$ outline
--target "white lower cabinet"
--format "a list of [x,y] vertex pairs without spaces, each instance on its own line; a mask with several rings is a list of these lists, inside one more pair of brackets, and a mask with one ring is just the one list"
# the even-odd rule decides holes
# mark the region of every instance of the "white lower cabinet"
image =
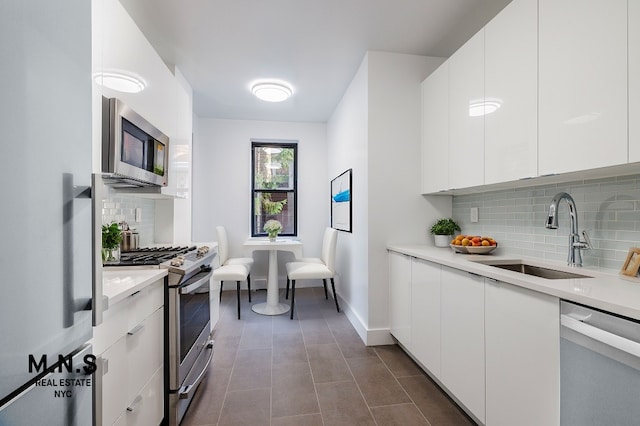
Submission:
[[467,272],[442,266],[441,286],[441,381],[460,402],[481,422],[485,423],[485,380],[484,323],[484,278]]
[[94,387],[96,402],[95,425],[159,425],[164,416],[164,375],[163,371],[164,337],[164,280],[160,279],[137,293],[109,308],[105,313],[103,323],[94,328],[94,345],[98,367]]
[[559,302],[558,298],[486,278],[485,295],[486,384],[486,425],[491,426],[529,425],[534,426],[544,425],[549,426],[559,425]]
[[440,378],[440,343],[441,339],[440,324],[441,269],[440,265],[413,257],[411,267],[411,342],[413,356],[438,379]]
[[127,407],[114,424],[116,426],[149,425],[158,425],[162,422],[164,405],[163,386],[163,368],[160,366],[138,395]]
[[389,316],[390,332],[406,349],[410,349],[411,341],[411,257],[406,255],[394,252],[389,252],[388,261],[389,259]]
[[560,399],[559,390],[560,373],[559,342],[559,298],[432,262],[389,251],[390,279],[390,299],[389,312],[391,332],[411,355],[438,380],[459,403],[480,422],[488,426],[532,425],[558,426]]

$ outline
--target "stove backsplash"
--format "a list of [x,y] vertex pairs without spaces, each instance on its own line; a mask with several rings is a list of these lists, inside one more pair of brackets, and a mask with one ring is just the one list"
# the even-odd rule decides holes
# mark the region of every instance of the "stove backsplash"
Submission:
[[[155,200],[137,197],[129,195],[119,194],[103,200],[102,213],[102,224],[108,224],[114,222],[118,222],[126,221],[130,227],[137,230],[139,234],[139,240],[140,248],[154,243],[155,227]],[[136,208],[141,209],[140,222],[136,222]]]

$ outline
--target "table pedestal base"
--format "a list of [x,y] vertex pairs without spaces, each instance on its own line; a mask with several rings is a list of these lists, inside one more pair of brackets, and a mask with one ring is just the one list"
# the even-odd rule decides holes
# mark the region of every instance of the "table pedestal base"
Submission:
[[279,315],[287,312],[290,310],[290,306],[286,304],[279,303],[272,305],[268,303],[260,303],[252,306],[252,310],[258,314],[267,315]]

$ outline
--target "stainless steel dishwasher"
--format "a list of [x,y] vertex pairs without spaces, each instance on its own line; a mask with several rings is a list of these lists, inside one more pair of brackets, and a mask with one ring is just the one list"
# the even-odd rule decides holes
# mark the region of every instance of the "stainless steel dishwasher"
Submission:
[[568,426],[608,425],[612,426],[635,425],[640,424],[640,321],[566,301],[561,301],[561,341],[560,345],[561,359],[561,410],[561,425]]

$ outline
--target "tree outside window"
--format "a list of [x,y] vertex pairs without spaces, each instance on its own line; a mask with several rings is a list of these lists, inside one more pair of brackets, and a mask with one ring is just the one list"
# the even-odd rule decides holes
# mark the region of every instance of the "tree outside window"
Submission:
[[297,235],[297,142],[271,142],[252,141],[252,236],[267,236],[263,228],[265,221],[272,219],[278,220],[282,224],[283,228],[279,235],[292,236]]

